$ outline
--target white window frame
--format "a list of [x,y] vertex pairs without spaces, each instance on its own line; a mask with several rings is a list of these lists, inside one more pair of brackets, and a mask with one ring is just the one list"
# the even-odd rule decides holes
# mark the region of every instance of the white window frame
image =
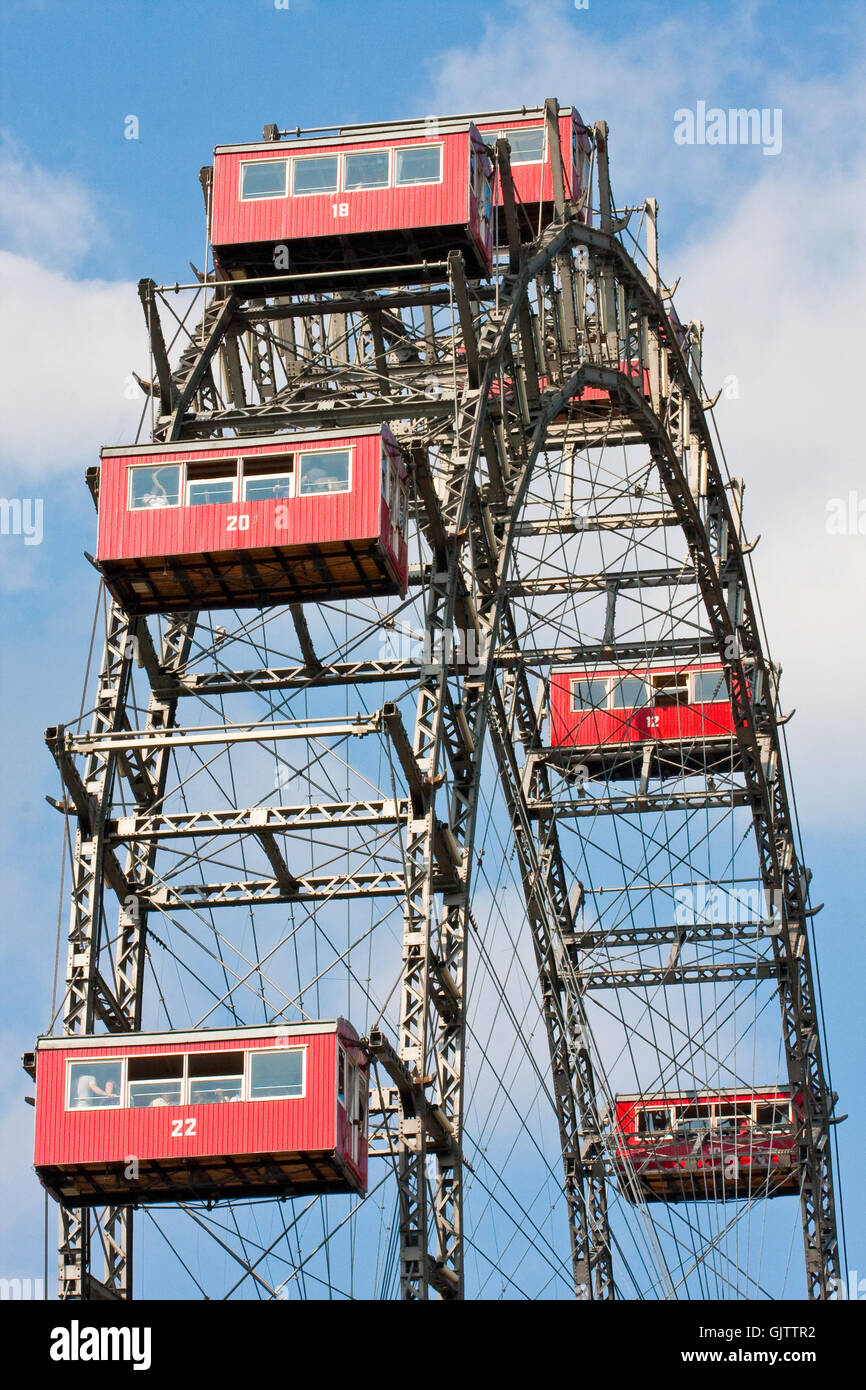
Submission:
[[[133,1057],[128,1056],[124,1058],[124,1109],[146,1109],[151,1107],[134,1107],[130,1106],[129,1089],[129,1060],[143,1060],[149,1058],[167,1059],[171,1057],[181,1056],[183,1064],[180,1078],[163,1078],[167,1083],[175,1083],[180,1079],[181,1087],[181,1100],[175,1104],[185,1105],[187,1092],[187,1053],[179,1052],[175,1053],[138,1053]],[[149,1078],[147,1084],[151,1081],[158,1081],[160,1078]]]
[[[164,511],[181,508],[184,504],[183,499],[185,495],[186,477],[186,471],[183,463],[174,464],[170,462],[158,464],[147,464],[143,463],[131,464],[127,466],[127,500],[126,511],[131,512],[137,512]],[[179,472],[178,502],[167,504],[163,507],[132,506],[132,488],[133,474],[137,471],[147,468],[151,471],[165,467],[177,467]]]
[[[568,688],[569,712],[574,715],[605,712],[609,711],[612,687],[611,677],[606,676],[570,676]],[[606,688],[604,704],[575,707],[574,700],[574,686],[580,684],[587,684],[596,680],[603,682]]]
[[[307,1059],[308,1047],[305,1043],[293,1046],[274,1048],[252,1048],[246,1049],[244,1077],[244,1099],[250,1103],[271,1103],[277,1101],[293,1101],[306,1099],[307,1093]],[[252,1056],[281,1054],[299,1051],[302,1055],[302,1088],[300,1094],[292,1096],[252,1096]]]
[[[97,1056],[90,1058],[72,1057],[65,1059],[66,1070],[64,1090],[64,1112],[80,1112],[98,1110],[107,1110],[116,1111],[128,1108],[125,1104],[126,1090],[126,1058]],[[118,1104],[104,1105],[99,1098],[94,1098],[96,1103],[84,1105],[71,1105],[70,1085],[73,1074],[72,1070],[73,1066],[112,1064],[116,1065],[120,1064],[120,1083],[118,1095]]]
[[[184,486],[184,507],[189,508],[194,506],[211,505],[236,505],[238,500],[238,472],[237,467],[233,478],[218,478],[192,477],[186,476]],[[190,487],[201,484],[226,483],[232,481],[232,498],[221,502],[203,503],[191,503],[189,491]],[[220,462],[214,459],[214,463]]]
[[[290,182],[290,198],[323,197],[332,196],[336,193],[341,191],[341,180],[342,172],[340,151],[331,151],[318,154],[296,155],[290,160],[292,167]],[[298,163],[315,159],[327,159],[336,159],[337,165],[336,183],[333,188],[298,192],[295,189],[295,167]]]
[[[548,157],[548,137],[547,124],[546,120],[541,123],[542,137],[542,154],[540,159],[510,161],[514,167],[546,165]],[[516,133],[538,130],[538,126],[521,126],[499,131],[499,137],[510,141],[510,136]]]
[[[339,175],[339,191],[349,193],[376,192],[382,192],[391,187],[397,160],[394,159],[395,147],[391,146],[360,150],[343,150],[339,157],[340,162]],[[384,184],[370,185],[350,188],[346,186],[346,160],[356,155],[362,156],[385,153],[388,160],[388,178]]]
[[[701,668],[690,670],[690,698],[689,703],[693,705],[708,703],[713,704],[717,703],[724,704],[729,704],[729,697],[723,668]],[[720,689],[721,693],[718,699],[709,701],[698,700],[696,692],[696,676],[704,674],[714,676],[718,675],[720,679]]]
[[[354,446],[346,445],[341,445],[336,447],[322,447],[310,449],[297,448],[295,454],[296,463],[295,468],[296,480],[294,494],[295,499],[315,497],[344,496],[353,491],[354,481]],[[348,486],[340,491],[307,493],[302,492],[300,486],[303,469],[303,460],[316,454],[343,452],[349,453]]]
[[[282,473],[264,474],[255,474],[247,475],[242,473],[241,480],[241,491],[243,495],[238,498],[243,504],[272,501],[279,503],[291,500],[295,497],[295,468]],[[280,481],[287,482],[289,490],[285,496],[280,498],[270,498],[246,497],[246,482],[262,482],[264,481]]]
[[[432,187],[441,185],[444,180],[444,141],[427,141],[393,146],[394,157],[392,161],[393,177],[393,188],[398,189]],[[397,182],[397,153],[404,152],[420,148],[427,149],[436,147],[439,151],[439,177],[434,180],[429,180],[406,182]]]
[[[271,159],[251,160],[240,160],[239,167],[238,201],[242,203],[256,203],[270,200],[285,199],[289,196],[289,190],[291,178],[288,169],[290,161],[288,157],[276,157]],[[268,163],[282,163],[285,167],[284,191],[279,193],[244,196],[243,190],[245,169],[256,164],[266,164]]]

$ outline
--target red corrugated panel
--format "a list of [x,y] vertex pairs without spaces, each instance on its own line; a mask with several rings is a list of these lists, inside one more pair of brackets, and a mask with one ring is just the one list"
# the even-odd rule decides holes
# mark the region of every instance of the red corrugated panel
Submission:
[[[469,224],[468,192],[469,134],[465,131],[434,137],[417,136],[401,140],[373,140],[346,145],[338,142],[297,149],[291,144],[270,144],[250,152],[230,151],[215,153],[211,238],[215,247],[368,232]],[[240,167],[245,162],[286,158],[289,162],[288,186],[291,190],[291,161],[296,158],[434,143],[443,145],[443,177],[440,183],[372,190],[353,190],[259,199],[240,201]],[[339,215],[342,204],[348,205],[348,216]]]
[[[571,682],[576,679],[616,679],[628,673],[621,669],[601,668],[569,671],[554,671],[551,676],[551,747],[595,748],[600,745],[617,746],[649,740],[676,743],[728,737],[735,733],[731,705],[728,699],[703,704],[649,705],[633,710],[621,709],[573,710],[571,706]],[[722,672],[722,666],[705,664],[696,667],[652,666],[653,674],[661,675],[696,670]]]
[[[40,1050],[38,1054],[35,1165],[39,1166],[121,1161],[130,1154],[144,1160],[163,1157],[330,1150],[335,1148],[335,1103],[336,1089],[335,1036],[335,1032],[293,1035],[289,1038],[240,1039],[234,1042],[134,1047],[118,1045],[89,1048]],[[301,1045],[307,1049],[305,1097],[295,1099],[133,1109],[65,1110],[65,1061],[124,1056],[258,1049]],[[172,1137],[172,1121],[196,1117],[196,1135]]]
[[[380,435],[378,431],[367,436],[320,436],[263,444],[228,441],[222,446],[162,453],[158,446],[142,449],[140,454],[104,457],[101,464],[97,558],[106,561],[139,557],[154,557],[248,549],[263,546],[299,546],[337,540],[374,540],[380,535]],[[352,450],[351,491],[285,499],[128,511],[127,470],[137,464],[156,464],[295,453],[325,448],[348,448]],[[250,524],[247,530],[229,529],[230,518],[247,514]]]

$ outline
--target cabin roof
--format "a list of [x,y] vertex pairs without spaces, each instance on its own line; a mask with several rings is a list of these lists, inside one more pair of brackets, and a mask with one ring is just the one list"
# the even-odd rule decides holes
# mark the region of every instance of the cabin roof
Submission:
[[150,1033],[133,1033],[80,1036],[43,1036],[37,1040],[36,1051],[94,1049],[101,1047],[137,1048],[141,1046],[181,1046],[193,1043],[230,1042],[245,1039],[257,1039],[288,1038],[336,1032],[357,1036],[351,1025],[343,1018],[331,1020],[291,1024],[250,1025],[233,1028],[199,1029],[188,1031],[170,1031]]
[[[312,149],[377,140],[434,139],[443,135],[467,131],[473,126],[522,120],[543,119],[544,106],[441,116],[415,117],[400,121],[290,130],[281,130],[279,140],[217,145],[214,155],[264,151],[279,151],[283,153],[300,149]],[[574,106],[559,107],[560,118],[576,114],[582,125],[582,119]]]

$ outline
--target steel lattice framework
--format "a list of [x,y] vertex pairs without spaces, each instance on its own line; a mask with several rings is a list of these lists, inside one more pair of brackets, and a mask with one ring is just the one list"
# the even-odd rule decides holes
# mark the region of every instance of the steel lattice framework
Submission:
[[[266,300],[206,277],[181,317],[171,292],[141,281],[153,368],[145,389],[156,442],[389,422],[411,460],[418,548],[410,599],[423,623],[423,655],[382,654],[382,635],[395,632],[396,610],[358,603],[326,655],[321,621],[298,603],[281,612],[300,655],[285,654],[263,634],[274,615],[237,614],[216,630],[191,611],[156,628],[111,606],[90,726],[55,727],[47,735],[77,827],[62,1028],[68,1034],[141,1029],[164,994],[145,981],[158,949],[182,957],[188,917],[226,981],[220,1004],[231,1009],[252,980],[270,1017],[278,978],[259,939],[231,966],[215,909],[324,913],[340,901],[402,912],[396,1020],[377,1009],[367,1037],[379,1071],[372,1150],[387,1155],[396,1179],[401,1296],[463,1298],[467,1286],[465,1098],[468,1003],[485,749],[506,810],[543,1019],[576,1297],[620,1297],[611,1222],[613,1115],[610,1069],[593,1004],[600,991],[643,1002],[626,1026],[666,1056],[647,1020],[671,991],[766,988],[779,994],[786,1079],[803,1098],[801,1213],[809,1297],[828,1297],[839,1274],[829,1136],[834,1102],[825,1078],[809,940],[808,877],[800,862],[783,766],[776,671],[763,649],[742,534],[739,486],[726,483],[700,378],[700,324],[679,341],[658,270],[655,202],[640,208],[646,248],[643,272],[610,197],[606,125],[594,127],[597,227],[586,225],[564,192],[555,101],[544,104],[554,174],[555,220],[531,235],[514,198],[507,141],[495,143],[507,251],[491,284],[467,281],[457,252],[439,284],[302,297],[292,290]],[[545,745],[546,674],[556,661],[578,666],[715,651],[726,665],[737,745],[697,775],[663,776],[646,759],[638,785],[611,778],[589,792],[572,758]],[[752,827],[759,885],[775,909],[769,930],[736,920],[639,920],[631,907],[635,881],[670,899],[677,875],[662,882],[645,847],[670,846],[693,819]],[[62,1213],[61,1298],[132,1296],[132,1212]],[[610,891],[579,876],[607,831],[625,837],[629,823],[643,825],[643,860],[616,891],[620,917],[588,919],[589,898]],[[218,804],[188,804],[220,757],[272,748],[281,789],[306,778],[307,795],[253,797],[235,762]],[[667,1029],[693,1061],[712,1033],[684,1029],[667,1006]],[[365,738],[380,751],[378,784],[353,752]],[[238,1259],[268,1296],[276,1294],[244,1247]],[[641,620],[617,636],[623,603],[643,604]],[[212,712],[209,723],[184,722],[190,703]],[[690,882],[698,850],[676,860]],[[672,1293],[669,1268],[655,1292]]]

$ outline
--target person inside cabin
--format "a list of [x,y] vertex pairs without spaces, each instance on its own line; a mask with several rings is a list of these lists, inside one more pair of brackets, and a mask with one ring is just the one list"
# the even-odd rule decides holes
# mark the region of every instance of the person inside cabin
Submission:
[[95,1075],[89,1073],[80,1074],[77,1080],[75,1103],[77,1108],[86,1108],[110,1106],[118,1106],[120,1097],[116,1083],[112,1079],[107,1079],[102,1087],[98,1084]]

